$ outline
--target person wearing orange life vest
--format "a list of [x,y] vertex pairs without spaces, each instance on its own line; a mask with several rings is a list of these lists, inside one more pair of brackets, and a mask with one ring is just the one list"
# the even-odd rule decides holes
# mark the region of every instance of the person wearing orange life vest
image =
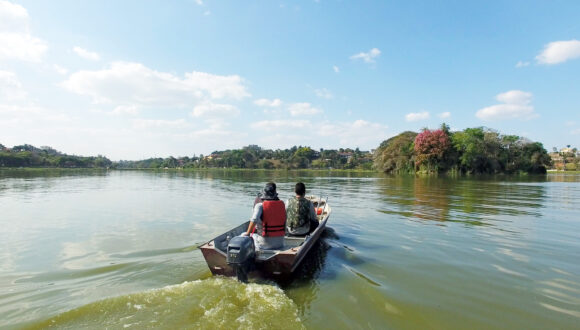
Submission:
[[253,209],[253,213],[247,231],[241,235],[247,236],[253,233],[252,237],[255,243],[256,249],[278,249],[282,247],[284,242],[286,215],[285,204],[278,197],[276,190],[276,184],[272,182],[268,182],[265,186],[261,194],[255,204]]

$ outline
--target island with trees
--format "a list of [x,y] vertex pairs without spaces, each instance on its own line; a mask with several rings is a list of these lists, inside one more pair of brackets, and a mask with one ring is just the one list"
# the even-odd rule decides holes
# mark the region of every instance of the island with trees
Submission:
[[494,130],[482,127],[470,128],[461,131],[451,132],[446,124],[442,124],[441,128],[434,130],[424,129],[419,133],[407,131],[384,141],[375,152],[375,168],[386,173],[413,173],[417,172],[428,173],[471,173],[475,174],[522,173],[546,173],[547,168],[552,167],[552,159],[541,143],[531,141],[525,138],[514,135],[504,135]]
[[238,149],[215,151],[208,155],[199,155],[138,160],[124,160],[113,162],[103,156],[89,157],[69,155],[57,151],[50,147],[36,147],[26,144],[8,148],[0,144],[0,167],[96,168],[127,169],[207,169],[216,168],[239,169],[278,169],[289,170],[296,169],[357,170],[376,171],[393,174],[423,173],[427,174],[444,173],[467,174],[514,174],[521,173],[540,174],[551,168],[576,169],[579,159],[576,148],[567,148],[564,153],[548,153],[540,142],[534,142],[519,136],[502,134],[495,130],[483,127],[468,128],[452,132],[445,123],[437,130],[424,129],[419,132],[405,131],[382,142],[375,150],[362,151],[358,148],[321,149],[315,150],[308,146],[294,146],[290,148],[273,150],[251,145]]

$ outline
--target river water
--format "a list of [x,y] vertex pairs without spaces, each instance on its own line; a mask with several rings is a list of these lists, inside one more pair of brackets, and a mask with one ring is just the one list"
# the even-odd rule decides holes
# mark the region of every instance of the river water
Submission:
[[[141,328],[145,327],[207,329],[223,328],[342,329],[400,329],[579,328],[580,315],[580,175],[550,174],[542,177],[506,178],[392,177],[369,173],[226,171],[195,172],[0,170],[0,328]],[[232,279],[212,276],[197,245],[248,219],[255,194],[270,180],[276,181],[281,198],[290,197],[295,181],[305,181],[309,193],[328,195],[333,211],[325,233],[290,282],[280,283],[256,279],[245,285]]]

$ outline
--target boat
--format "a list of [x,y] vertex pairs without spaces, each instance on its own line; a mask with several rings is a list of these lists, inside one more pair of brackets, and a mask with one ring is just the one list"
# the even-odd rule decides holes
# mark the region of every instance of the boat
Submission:
[[[285,235],[283,246],[279,249],[275,250],[261,249],[254,252],[252,238],[238,236],[248,230],[249,220],[227,231],[207,242],[199,246],[210,270],[214,275],[237,276],[239,281],[247,281],[247,274],[256,272],[265,277],[286,277],[291,275],[296,269],[312,247],[317,242],[325,228],[331,212],[331,208],[326,201],[316,196],[305,196],[312,201],[316,209],[319,226],[312,232],[304,236],[293,236]],[[232,254],[227,254],[233,250],[234,241],[241,241],[246,238],[246,244],[251,244],[251,251],[246,251],[251,259],[248,269],[242,270],[238,263],[231,261]]]

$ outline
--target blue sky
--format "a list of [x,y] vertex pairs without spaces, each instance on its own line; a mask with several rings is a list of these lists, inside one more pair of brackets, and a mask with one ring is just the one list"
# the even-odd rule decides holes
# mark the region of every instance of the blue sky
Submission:
[[580,1],[574,1],[256,1],[0,1],[0,143],[10,147],[21,143],[53,147],[64,152],[85,155],[102,154],[116,160],[201,154],[253,144],[272,149],[303,145],[319,148],[359,147],[365,151],[377,147],[383,140],[408,129],[435,128],[445,121],[455,130],[481,125],[542,142],[548,150],[570,144],[580,148]]

